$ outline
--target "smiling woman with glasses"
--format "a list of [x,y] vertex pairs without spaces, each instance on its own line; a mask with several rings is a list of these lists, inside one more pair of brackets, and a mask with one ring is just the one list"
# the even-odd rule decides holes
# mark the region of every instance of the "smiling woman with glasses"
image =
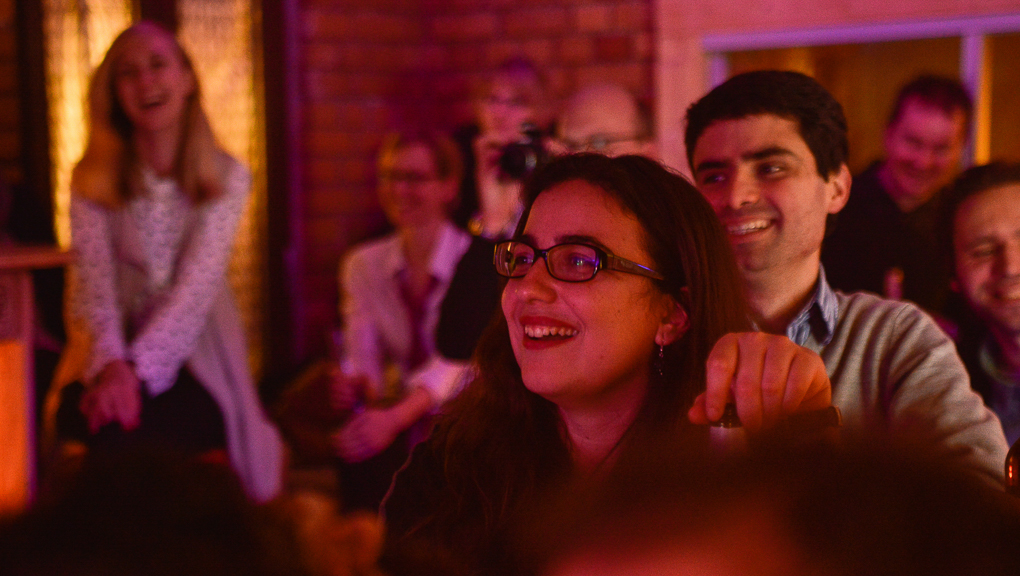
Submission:
[[704,422],[708,402],[718,402],[718,419],[732,382],[718,371],[707,374],[706,363],[711,353],[733,370],[784,370],[792,375],[785,391],[800,400],[786,403],[760,388],[760,380],[750,376],[749,393],[733,390],[741,417],[755,414],[752,398],[786,413],[828,405],[830,392],[821,359],[779,336],[750,334],[751,347],[739,346],[741,363],[718,358],[716,342],[733,344],[749,326],[736,266],[727,236],[706,201],[686,180],[645,157],[583,154],[556,159],[525,183],[525,212],[512,241],[498,244],[494,258],[496,270],[507,278],[502,297],[502,313],[492,321],[476,352],[476,379],[455,399],[427,442],[418,446],[396,479],[384,504],[388,539],[382,565],[389,574],[518,574],[524,571],[511,539],[541,495],[572,480],[597,478],[647,447],[680,434],[707,435],[691,421]]

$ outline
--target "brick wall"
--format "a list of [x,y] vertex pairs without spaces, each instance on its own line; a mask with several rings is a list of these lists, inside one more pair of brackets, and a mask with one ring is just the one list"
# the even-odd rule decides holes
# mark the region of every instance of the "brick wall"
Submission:
[[535,62],[545,73],[551,93],[553,110],[558,100],[581,84],[597,80],[619,82],[648,102],[652,93],[652,29],[651,0],[424,0],[429,17],[428,37],[444,52],[443,66],[433,75],[433,88],[437,103],[446,105],[447,113],[453,121],[462,121],[469,117],[468,93],[473,83],[508,57],[523,55]]
[[326,329],[336,322],[337,291],[336,272],[340,255],[351,243],[384,229],[385,223],[374,194],[372,160],[384,132],[398,125],[398,110],[411,96],[401,84],[406,71],[413,66],[423,32],[416,0],[310,0],[302,6],[302,112],[303,222],[304,253],[303,308],[306,318],[298,320],[308,341],[297,348],[322,353]]
[[309,341],[297,347],[315,355],[324,352],[322,333],[337,320],[336,267],[344,251],[355,243],[386,228],[374,196],[373,156],[385,130],[419,124],[448,129],[470,118],[468,95],[472,86],[507,57],[524,55],[534,61],[547,75],[553,103],[579,85],[595,80],[618,81],[649,103],[652,96],[652,0],[305,0],[301,7],[303,99],[304,275],[302,282],[306,317],[299,320]]

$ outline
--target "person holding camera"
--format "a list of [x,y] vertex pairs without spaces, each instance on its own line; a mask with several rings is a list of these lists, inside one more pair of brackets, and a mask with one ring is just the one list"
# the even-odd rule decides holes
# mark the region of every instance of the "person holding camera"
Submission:
[[492,269],[492,254],[496,243],[511,236],[522,212],[521,193],[522,180],[547,158],[546,136],[550,131],[543,128],[544,82],[537,68],[528,60],[518,57],[503,62],[474,96],[476,122],[457,131],[454,136],[462,152],[465,175],[460,188],[460,202],[452,217],[453,222],[468,230],[473,236],[471,244],[458,264],[442,307],[436,331],[437,348],[445,358],[460,361],[469,359],[479,336],[497,307],[500,294],[499,278]]
[[543,112],[545,91],[542,77],[532,62],[523,58],[512,58],[502,63],[472,98],[476,122],[457,131],[454,136],[465,160],[465,175],[461,187],[461,201],[453,216],[454,222],[470,231],[473,235],[491,239],[501,239],[511,234],[521,213],[520,190],[522,180],[544,156],[542,140],[546,132]]

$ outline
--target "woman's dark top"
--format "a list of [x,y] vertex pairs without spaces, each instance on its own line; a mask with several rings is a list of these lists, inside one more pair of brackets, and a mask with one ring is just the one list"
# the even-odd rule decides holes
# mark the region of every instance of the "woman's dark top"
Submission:
[[450,359],[465,360],[470,358],[483,331],[495,314],[500,313],[500,300],[503,281],[496,273],[493,264],[494,241],[479,237],[473,237],[472,242],[458,264],[440,309],[440,315],[436,329],[437,348],[442,355]]

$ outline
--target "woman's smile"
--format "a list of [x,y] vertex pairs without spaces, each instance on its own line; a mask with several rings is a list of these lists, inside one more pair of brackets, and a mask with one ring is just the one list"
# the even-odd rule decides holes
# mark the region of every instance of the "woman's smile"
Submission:
[[520,320],[524,337],[523,346],[530,350],[544,349],[566,343],[579,334],[579,330],[567,323],[551,318],[539,316],[523,316]]

